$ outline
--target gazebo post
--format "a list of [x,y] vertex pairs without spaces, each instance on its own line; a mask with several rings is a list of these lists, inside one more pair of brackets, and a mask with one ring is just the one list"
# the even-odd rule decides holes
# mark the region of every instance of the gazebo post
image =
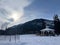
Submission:
[[43,34],[44,37],[44,31],[42,32]]
[[43,33],[41,30],[41,35],[42,37]]

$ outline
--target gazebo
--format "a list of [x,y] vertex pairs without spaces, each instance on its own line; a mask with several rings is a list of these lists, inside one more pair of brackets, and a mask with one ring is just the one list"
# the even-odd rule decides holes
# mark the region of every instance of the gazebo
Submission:
[[52,29],[48,28],[48,26],[44,29],[40,30],[40,35],[43,36],[54,36],[55,34],[55,33],[54,29]]

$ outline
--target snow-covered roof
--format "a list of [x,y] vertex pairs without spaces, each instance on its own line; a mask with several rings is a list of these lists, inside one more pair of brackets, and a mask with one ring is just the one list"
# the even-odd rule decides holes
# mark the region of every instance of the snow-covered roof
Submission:
[[47,27],[45,29],[39,30],[42,31],[54,31],[54,29],[51,29]]

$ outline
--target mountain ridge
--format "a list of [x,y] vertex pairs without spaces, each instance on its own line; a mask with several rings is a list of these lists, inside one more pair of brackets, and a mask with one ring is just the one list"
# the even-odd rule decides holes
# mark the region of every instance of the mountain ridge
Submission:
[[[54,25],[54,24],[53,20],[43,19],[35,19],[30,21],[29,21],[25,23],[16,25],[9,28],[4,31],[3,31],[5,35],[9,35],[22,34],[35,34],[37,30],[38,33],[40,30],[46,28],[43,26],[44,24],[43,25],[44,21],[46,24],[45,25],[48,26],[50,26],[48,27],[53,29]],[[2,34],[3,34],[3,33],[2,32]]]

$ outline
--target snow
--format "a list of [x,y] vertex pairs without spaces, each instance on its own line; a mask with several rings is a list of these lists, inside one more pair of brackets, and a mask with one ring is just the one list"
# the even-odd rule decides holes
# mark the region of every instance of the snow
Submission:
[[[11,36],[11,41],[8,40],[10,40],[10,36],[0,36],[0,45],[60,45],[60,36],[38,36],[34,34],[28,34],[26,35],[20,35],[16,36],[16,40],[15,41],[15,36]],[[6,38],[5,39],[5,37],[6,37]]]
[[39,31],[54,31],[54,29],[50,29],[49,26],[46,26],[46,28]]
[[42,30],[39,31],[55,31],[52,29],[46,28]]
[[39,31],[54,31],[54,29],[46,28],[42,30]]

